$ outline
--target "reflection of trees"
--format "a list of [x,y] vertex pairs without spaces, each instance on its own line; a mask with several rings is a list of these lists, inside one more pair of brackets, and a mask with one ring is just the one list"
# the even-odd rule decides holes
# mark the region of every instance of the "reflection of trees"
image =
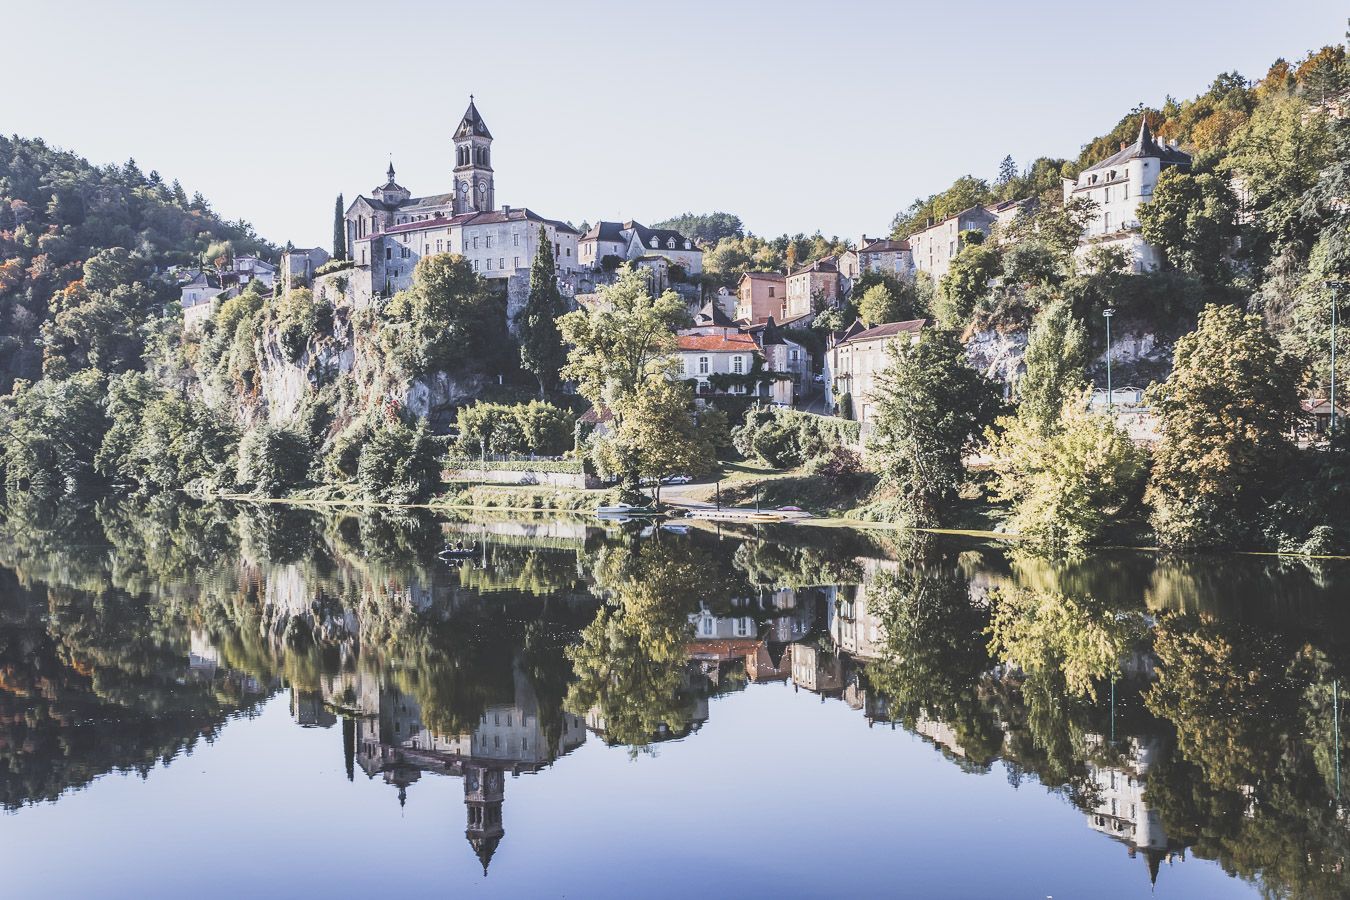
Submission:
[[1231,873],[1260,880],[1269,896],[1343,897],[1350,889],[1344,866],[1350,854],[1350,833],[1338,799],[1331,685],[1337,670],[1325,653],[1290,634],[1192,614],[1172,613],[1162,616],[1155,636],[1159,678],[1145,698],[1149,709],[1176,727],[1177,751],[1159,765],[1150,780],[1148,796],[1171,832],[1193,845],[1196,855],[1216,859]]
[[867,681],[890,700],[892,716],[913,729],[921,715],[944,721],[953,728],[968,759],[984,769],[997,757],[1004,738],[992,710],[982,702],[981,685],[993,664],[982,635],[988,620],[987,610],[972,600],[968,584],[951,557],[936,551],[931,540],[917,538],[906,549],[897,572],[880,572],[866,588],[885,628],[886,642],[881,658],[867,665]]
[[861,569],[855,559],[845,555],[837,548],[825,548],[794,546],[757,540],[743,542],[737,547],[734,557],[736,566],[746,572],[751,584],[773,587],[799,587],[858,582],[861,578]]
[[661,733],[683,734],[692,725],[691,714],[694,698],[685,646],[693,634],[689,617],[701,599],[723,598],[728,588],[725,571],[710,554],[689,541],[678,540],[602,547],[595,555],[592,572],[597,592],[609,599],[581,634],[579,642],[567,651],[577,677],[567,696],[567,710],[602,726],[609,743],[645,746]]

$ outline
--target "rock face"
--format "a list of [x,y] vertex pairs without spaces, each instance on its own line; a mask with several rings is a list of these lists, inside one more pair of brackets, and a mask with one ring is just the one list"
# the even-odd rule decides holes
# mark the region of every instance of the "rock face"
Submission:
[[[1113,326],[1111,349],[1112,382],[1117,387],[1128,385],[1146,387],[1150,382],[1163,380],[1170,371],[1175,337],[1158,334],[1145,323],[1122,321]],[[1024,372],[1024,359],[1028,335],[1027,330],[1003,331],[988,329],[969,334],[966,344],[967,356],[974,368],[1005,386],[1005,395]],[[1103,337],[1089,368],[1089,378],[1104,387],[1106,379],[1106,355]]]
[[411,379],[387,364],[377,345],[378,333],[373,306],[355,294],[339,275],[315,280],[315,299],[332,307],[331,327],[309,336],[298,358],[292,359],[274,326],[264,328],[254,344],[258,364],[253,395],[235,401],[240,419],[248,425],[263,421],[294,425],[309,403],[323,396],[332,404],[333,420],[339,428],[370,410],[397,408],[428,419],[433,429],[444,430],[453,419],[454,410],[480,395],[486,383],[485,376],[436,371]]

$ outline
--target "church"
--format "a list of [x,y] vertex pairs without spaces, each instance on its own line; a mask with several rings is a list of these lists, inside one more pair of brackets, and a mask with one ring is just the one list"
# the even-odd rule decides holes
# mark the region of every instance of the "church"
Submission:
[[363,305],[379,294],[386,296],[410,286],[415,265],[422,257],[447,252],[460,253],[485,278],[504,281],[508,297],[521,298],[528,292],[529,271],[537,251],[541,232],[552,245],[559,280],[568,281],[581,267],[577,259],[579,231],[565,221],[546,218],[525,207],[497,206],[492,158],[492,135],[472,99],[453,134],[454,160],[451,189],[445,193],[416,197],[396,181],[394,166],[390,163],[384,183],[354,200],[345,213],[347,252],[354,266],[350,285],[358,305]]

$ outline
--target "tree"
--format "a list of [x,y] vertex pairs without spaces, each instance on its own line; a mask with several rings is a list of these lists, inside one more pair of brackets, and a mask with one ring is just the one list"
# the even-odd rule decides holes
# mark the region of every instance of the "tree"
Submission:
[[470,369],[489,370],[496,360],[493,349],[508,344],[504,333],[505,315],[501,304],[494,300],[468,260],[457,254],[437,254],[421,258],[415,266],[412,286],[391,298],[383,310],[385,322],[379,336],[384,353],[413,377],[434,370],[459,371]]
[[897,341],[886,346],[889,363],[879,376],[874,398],[877,408],[875,427],[869,446],[879,464],[883,485],[898,492],[901,516],[916,525],[931,525],[940,519],[940,505],[952,499],[964,477],[963,458],[993,419],[1000,404],[998,387],[967,364],[961,343],[951,332],[927,331],[916,345]]
[[1162,250],[1169,263],[1212,284],[1226,284],[1231,276],[1225,261],[1237,232],[1236,220],[1237,206],[1236,199],[1224,179],[1210,173],[1195,174],[1173,166],[1160,174],[1151,201],[1138,207],[1142,237]]
[[995,496],[1013,504],[1009,529],[1028,541],[1054,550],[1077,549],[1096,541],[1109,521],[1136,498],[1146,467],[1145,456],[1116,425],[1112,417],[1092,412],[1088,407],[1089,390],[1066,400],[1052,428],[1046,430],[1037,419],[1023,413],[999,420],[1000,433],[992,439],[990,453],[996,475]]
[[522,367],[536,376],[542,397],[549,386],[556,383],[558,372],[566,360],[566,351],[562,343],[557,321],[566,311],[558,286],[552,243],[541,225],[539,232],[538,248],[531,270],[529,295],[518,319],[518,327]]
[[935,311],[943,327],[960,329],[968,324],[981,299],[988,295],[990,282],[1002,273],[1002,251],[993,243],[974,243],[963,241],[962,246],[939,285]]
[[265,422],[245,435],[239,446],[237,482],[242,486],[251,488],[255,494],[266,497],[279,497],[303,484],[310,466],[310,447],[304,437],[291,429]]
[[440,485],[440,456],[425,419],[419,419],[414,429],[395,419],[374,427],[361,449],[358,459],[357,483],[365,499],[379,502],[399,504],[421,503],[432,496]]
[[1004,157],[999,166],[999,171],[996,183],[1001,186],[1009,183],[1018,176],[1018,170],[1016,164],[1012,156],[1009,154]]
[[339,193],[336,198],[334,212],[332,243],[333,248],[332,259],[337,260],[347,260],[345,209],[343,194]]
[[1088,341],[1085,326],[1073,315],[1072,304],[1060,297],[1044,309],[1031,330],[1024,356],[1026,371],[1017,384],[1018,415],[1035,424],[1042,433],[1048,433],[1058,418],[1065,403],[1079,394],[1085,388]]
[[724,238],[741,238],[745,236],[741,219],[733,214],[722,212],[714,212],[706,214],[685,213],[653,224],[652,228],[674,230],[702,245],[714,245]]
[[566,314],[558,322],[561,334],[569,346],[567,363],[562,372],[563,377],[576,383],[578,392],[595,406],[610,409],[619,417],[647,382],[671,376],[679,364],[673,353],[676,346],[674,330],[688,323],[688,311],[679,296],[669,291],[655,298],[649,295],[647,280],[643,273],[625,265],[614,284],[603,287],[598,301],[592,306]]
[[901,301],[885,283],[878,283],[866,289],[859,304],[859,316],[865,326],[869,327],[885,323],[900,321],[913,309],[905,309]]
[[703,475],[710,470],[715,459],[715,442],[712,435],[694,418],[692,385],[670,379],[657,379],[645,383],[627,415],[617,429],[613,439],[601,442],[598,451],[605,471],[623,473],[634,467],[641,478],[656,480],[656,500],[660,498],[660,479],[673,474]]
[[1174,547],[1233,543],[1247,538],[1269,499],[1269,490],[1290,448],[1287,432],[1298,409],[1297,373],[1258,318],[1229,307],[1209,306],[1201,313],[1197,329],[1176,342],[1172,375],[1150,391],[1149,401],[1158,411],[1162,437],[1154,452],[1154,465],[1145,500],[1153,507],[1151,521],[1161,543]]
[[104,405],[105,378],[95,370],[86,370],[64,380],[44,380],[35,384],[18,381],[12,394],[0,398],[0,470],[4,483],[59,492],[96,482],[95,458],[110,425]]

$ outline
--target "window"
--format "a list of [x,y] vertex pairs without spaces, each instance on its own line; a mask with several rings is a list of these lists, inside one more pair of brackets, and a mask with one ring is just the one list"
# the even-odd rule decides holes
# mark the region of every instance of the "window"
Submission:
[[473,249],[478,249],[478,243],[479,239],[476,235],[473,239]]
[[768,289],[768,297],[771,298],[775,296],[775,287],[771,285]]
[[490,234],[485,236],[485,247],[490,249],[492,246],[492,237]]
[[519,246],[519,234],[515,233],[513,236],[513,246]]
[[1128,199],[1129,195],[1128,186],[1128,182],[1122,185],[1122,199]]
[[733,372],[736,374],[743,374],[744,368],[744,357],[739,355],[733,357],[732,363],[733,365]]
[[1108,233],[1111,229],[1111,215],[1109,211],[1104,214],[1104,220],[1103,231]]
[[513,259],[513,268],[518,269],[520,268],[520,257],[516,255]]
[[705,356],[701,356],[698,360],[698,374],[705,375],[709,373],[709,357]]
[[392,260],[392,248],[386,247],[386,260]]
[[410,258],[410,249],[407,247],[403,247],[401,250],[401,258],[405,259]]
[[490,257],[486,261],[486,270],[491,272],[492,268],[492,261]]
[[438,239],[436,243],[436,252],[438,253],[442,252],[443,241]]
[[474,271],[478,271],[479,267],[479,261],[475,258],[473,261],[473,267]]
[[504,259],[504,258],[499,258],[498,263],[499,263],[498,268],[504,270],[505,268]]

